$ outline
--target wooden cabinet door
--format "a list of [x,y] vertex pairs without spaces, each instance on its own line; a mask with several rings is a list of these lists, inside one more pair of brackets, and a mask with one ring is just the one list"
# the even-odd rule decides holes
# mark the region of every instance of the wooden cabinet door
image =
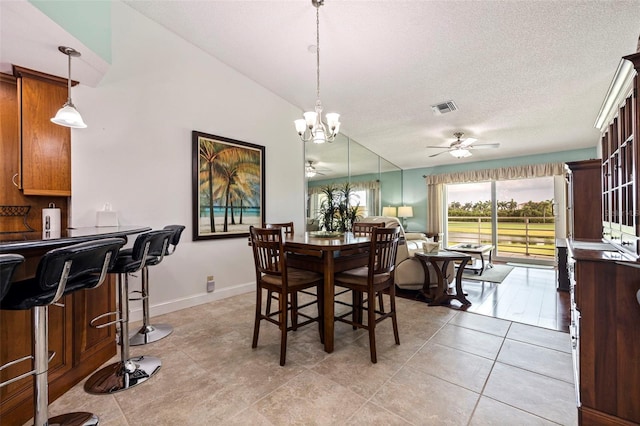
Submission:
[[40,76],[32,76],[21,69],[18,81],[18,88],[20,111],[21,162],[20,185],[25,195],[71,196],[71,170],[70,129],[53,123],[49,120],[65,102],[67,98],[67,87],[54,80],[48,80]]

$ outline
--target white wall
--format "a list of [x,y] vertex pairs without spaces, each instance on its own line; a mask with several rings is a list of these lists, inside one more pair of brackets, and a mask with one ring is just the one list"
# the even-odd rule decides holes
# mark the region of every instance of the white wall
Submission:
[[[291,122],[301,115],[299,110],[210,56],[119,2],[114,2],[112,9],[112,65],[96,89],[80,85],[73,89],[73,99],[89,128],[72,131],[72,226],[94,226],[95,212],[107,201],[117,210],[121,225],[147,225],[155,229],[168,224],[184,224],[186,229],[175,254],[149,270],[152,316],[253,289],[255,278],[251,251],[246,238],[192,242],[191,166],[192,162],[191,130],[194,130],[266,146],[266,221],[296,221],[295,227],[303,230],[304,204],[303,147]],[[215,275],[216,291],[208,295],[205,289],[207,275]],[[132,318],[139,317],[139,305],[133,305]]]

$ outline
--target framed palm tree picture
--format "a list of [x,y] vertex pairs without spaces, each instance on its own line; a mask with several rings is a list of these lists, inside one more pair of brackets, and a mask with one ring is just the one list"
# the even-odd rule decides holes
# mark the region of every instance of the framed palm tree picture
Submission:
[[193,201],[193,240],[225,238],[248,237],[250,225],[262,226],[264,222],[265,178],[265,147],[258,145],[195,131],[192,133],[193,153],[192,169]]

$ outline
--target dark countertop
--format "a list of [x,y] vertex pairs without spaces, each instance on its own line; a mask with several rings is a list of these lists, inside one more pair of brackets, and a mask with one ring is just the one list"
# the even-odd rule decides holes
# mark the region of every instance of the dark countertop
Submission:
[[92,227],[70,228],[62,231],[60,238],[44,239],[42,233],[36,232],[0,234],[0,253],[18,253],[24,250],[37,249],[52,249],[58,247],[104,238],[121,237],[126,239],[128,235],[136,234],[151,230],[151,228],[146,226],[117,226],[115,227]]

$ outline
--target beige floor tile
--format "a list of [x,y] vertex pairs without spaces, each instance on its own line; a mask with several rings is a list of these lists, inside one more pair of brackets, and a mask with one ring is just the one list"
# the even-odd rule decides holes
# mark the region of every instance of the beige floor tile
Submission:
[[569,353],[571,353],[571,346],[570,335],[567,333],[514,322],[511,327],[507,336],[509,339],[521,341]]
[[556,424],[526,412],[494,400],[483,396],[480,400],[469,425],[476,426],[494,426],[516,425],[539,426],[551,426]]
[[562,381],[500,363],[496,363],[490,376],[483,394],[494,399],[549,420],[565,425],[577,425],[577,410],[575,406],[575,390],[573,385]]
[[484,332],[490,334],[494,334],[503,337],[506,335],[512,322],[504,320],[468,312],[460,312],[448,323],[471,329]]
[[352,426],[360,425],[365,426],[375,426],[379,425],[392,426],[396,425],[401,426],[407,426],[413,424],[406,420],[375,404],[368,402],[353,415],[346,424]]
[[571,354],[539,346],[507,339],[500,351],[497,361],[534,372],[570,383],[573,383],[573,379],[572,358]]
[[348,419],[364,404],[365,399],[359,396],[345,387],[321,375],[311,371],[305,371],[256,403],[254,407],[268,420],[274,424],[280,425],[285,424],[311,424],[324,425],[344,423]]
[[[294,424],[365,424],[370,425],[467,424],[477,403],[471,424],[547,424],[547,420],[569,425],[577,424],[573,385],[565,381],[571,372],[567,334],[513,324],[504,341],[504,321],[405,299],[397,299],[400,345],[395,345],[390,319],[380,323],[376,331],[378,364],[370,363],[367,332],[341,323],[335,323],[335,351],[328,355],[320,344],[317,325],[311,324],[288,334],[287,364],[279,367],[280,333],[276,326],[262,321],[258,348],[251,349],[255,296],[252,292],[152,318],[152,323],[169,323],[175,331],[166,338],[149,345],[131,347],[131,355],[157,356],[163,362],[159,373],[140,386],[112,395],[90,395],[85,393],[81,382],[50,406],[51,416],[72,411],[92,411],[101,418],[101,425],[115,426],[239,424],[271,425]],[[479,391],[499,350],[500,356],[486,382],[485,395],[478,403]],[[557,380],[505,364],[510,364],[563,379]]]
[[491,371],[493,365],[493,361],[488,359],[452,348],[431,342],[426,345],[408,361],[404,367],[421,371],[435,376],[439,378],[466,388],[475,392],[481,392]]
[[501,337],[467,328],[461,327],[454,325],[448,324],[435,335],[431,341],[442,345],[454,348],[494,360],[497,356],[504,339]]
[[368,346],[364,348],[353,345],[350,347],[332,354],[312,368],[313,371],[338,383],[365,398],[369,398],[394,374],[398,371],[399,367],[394,359],[387,359],[382,356],[378,356],[378,362],[374,364],[370,362],[370,357]]
[[371,398],[372,402],[415,424],[426,425],[466,425],[470,418],[479,394],[417,370],[404,367]]

